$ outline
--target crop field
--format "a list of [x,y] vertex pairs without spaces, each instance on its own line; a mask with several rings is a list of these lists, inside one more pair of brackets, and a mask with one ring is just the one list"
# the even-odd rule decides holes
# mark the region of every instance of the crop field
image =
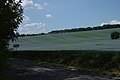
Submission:
[[110,36],[111,32],[116,31],[120,32],[120,28],[116,28],[116,29],[97,30],[91,31],[75,32],[67,33],[51,34],[46,35],[32,36],[24,37],[20,37],[14,42],[10,42],[10,48],[14,47],[13,46],[13,44],[18,44],[20,45],[18,49],[19,50],[95,50],[112,51],[120,51],[120,39],[114,40],[112,40]]

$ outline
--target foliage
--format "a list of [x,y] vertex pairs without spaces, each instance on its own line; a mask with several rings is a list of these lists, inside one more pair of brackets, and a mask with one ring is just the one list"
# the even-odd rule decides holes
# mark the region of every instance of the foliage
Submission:
[[118,39],[120,37],[120,33],[116,31],[115,31],[111,33],[111,39]]
[[[23,9],[21,5],[21,4],[20,0],[19,2],[16,2],[16,0],[0,0],[0,72],[2,71],[6,71],[7,65],[7,61],[6,63],[7,59],[8,46],[9,44],[7,43],[11,40],[14,40],[15,38],[15,34],[18,32],[16,32],[19,25],[22,21]],[[3,79],[0,73],[0,80],[5,80],[7,79]],[[4,73],[3,75],[5,75]]]
[[20,2],[16,2],[15,0],[0,0],[0,52],[2,50],[6,50],[7,48],[6,44],[7,46],[9,41],[10,40],[14,40],[15,36],[15,32],[17,29],[19,25],[22,21],[23,16],[22,18],[22,16],[23,10],[21,5]]
[[[22,51],[12,52],[11,55],[12,58],[17,58],[33,60],[40,62],[46,62],[50,63],[59,64],[67,66],[72,66],[77,68],[75,69],[78,69],[88,71],[93,71],[98,72],[106,74],[105,75],[109,73],[114,76],[120,76],[119,74],[120,72],[120,52],[118,51],[86,51],[82,50],[84,51],[70,50],[67,50],[63,51]],[[114,74],[114,72],[116,72],[117,70],[118,74]],[[108,72],[106,73],[103,72]]]

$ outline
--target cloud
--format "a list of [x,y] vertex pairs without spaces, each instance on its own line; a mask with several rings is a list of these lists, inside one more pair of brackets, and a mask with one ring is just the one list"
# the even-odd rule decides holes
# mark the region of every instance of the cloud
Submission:
[[101,26],[105,24],[120,24],[120,21],[114,20],[111,21],[107,23],[102,23]]
[[21,34],[30,34],[41,33],[45,31],[45,24],[43,23],[28,23],[24,25],[19,27],[18,32]]
[[31,20],[30,19],[28,16],[24,15],[22,16],[24,16],[23,19],[23,23],[27,23]]
[[34,34],[41,33],[45,32],[45,26],[46,24],[45,23],[37,22],[31,22],[30,18],[28,16],[24,15],[22,16],[24,16],[23,21],[23,23],[19,26],[18,31],[20,34]]
[[36,9],[41,10],[43,9],[43,6],[41,4],[35,3],[34,6]]
[[[34,1],[32,0],[22,0],[22,5],[24,8],[25,9],[36,9],[41,10],[46,6],[49,4],[47,3],[42,4],[38,3],[34,3]],[[18,0],[15,1],[18,2]]]
[[46,14],[45,17],[47,18],[51,18],[53,16],[50,14]]
[[44,6],[50,5],[46,2],[45,1]]
[[32,0],[23,0],[22,6],[25,8],[33,8],[34,4]]
[[113,20],[109,23],[112,24],[120,24],[120,21],[114,20]]

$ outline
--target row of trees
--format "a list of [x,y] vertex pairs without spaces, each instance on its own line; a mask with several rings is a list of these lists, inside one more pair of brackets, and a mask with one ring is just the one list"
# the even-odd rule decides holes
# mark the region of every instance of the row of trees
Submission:
[[44,35],[46,35],[46,33],[40,33],[38,34],[18,34],[15,36],[20,37],[32,36]]
[[109,29],[116,28],[120,28],[120,24],[112,24],[114,25],[110,24],[106,24],[102,26],[89,27],[85,28],[77,28],[69,29],[61,30],[57,30],[49,32],[49,34],[61,33],[72,32],[86,31],[96,30]]

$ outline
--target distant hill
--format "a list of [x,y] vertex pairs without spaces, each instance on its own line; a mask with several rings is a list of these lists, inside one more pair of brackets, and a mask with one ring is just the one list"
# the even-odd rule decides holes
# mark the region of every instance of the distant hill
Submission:
[[19,37],[17,41],[13,42],[10,42],[10,48],[12,48],[13,44],[20,44],[20,48],[19,46],[18,50],[107,50],[120,51],[120,39],[116,40],[112,40],[110,37],[111,32],[116,31],[120,32],[120,28],[116,28],[112,29],[98,30],[89,31],[75,32],[66,33],[52,34],[43,35],[31,36],[23,37]]

